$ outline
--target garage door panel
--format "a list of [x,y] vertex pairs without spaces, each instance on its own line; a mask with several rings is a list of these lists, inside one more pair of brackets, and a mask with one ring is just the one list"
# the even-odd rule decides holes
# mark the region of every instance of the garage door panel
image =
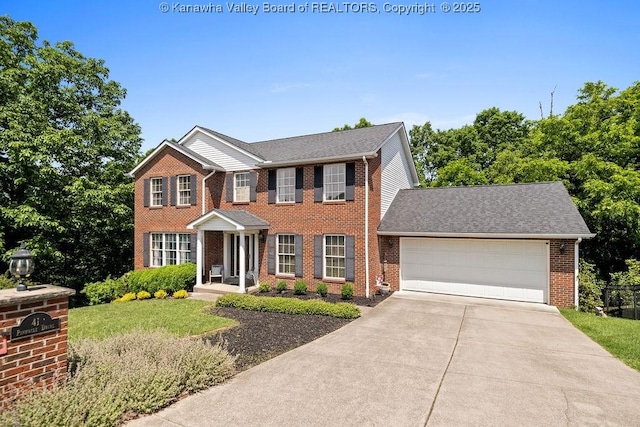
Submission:
[[524,301],[547,302],[547,284],[548,280],[547,249],[545,241],[468,239],[401,238],[401,288],[405,290],[414,290]]

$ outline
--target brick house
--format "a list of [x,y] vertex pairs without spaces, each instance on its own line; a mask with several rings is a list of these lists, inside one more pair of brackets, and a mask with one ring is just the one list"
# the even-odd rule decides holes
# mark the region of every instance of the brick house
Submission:
[[339,293],[343,282],[353,282],[356,295],[371,296],[379,276],[391,284],[393,290],[439,292],[538,302],[567,306],[576,304],[578,243],[591,235],[562,183],[413,190],[418,181],[404,124],[392,123],[365,128],[247,143],[197,125],[176,143],[165,140],[129,173],[135,180],[135,269],[187,262],[197,263],[196,288],[208,282],[211,266],[221,267],[222,280],[236,279],[239,292],[246,292],[248,278],[273,283],[284,280],[292,287],[295,280],[305,280],[311,290],[320,281],[328,284],[329,292]]

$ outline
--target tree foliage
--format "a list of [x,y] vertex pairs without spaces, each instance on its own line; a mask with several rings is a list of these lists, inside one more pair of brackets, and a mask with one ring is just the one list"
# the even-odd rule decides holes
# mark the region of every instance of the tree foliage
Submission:
[[346,130],[363,128],[372,126],[374,125],[364,117],[360,119],[358,123],[356,123],[352,128],[350,125],[346,124],[341,127],[337,127],[332,130],[334,132]]
[[523,182],[560,181],[564,182],[591,231],[597,233],[596,237],[582,243],[583,254],[606,278],[610,272],[623,271],[626,259],[639,257],[640,247],[640,81],[621,92],[599,81],[586,83],[578,93],[576,103],[567,108],[564,114],[551,116],[537,121],[527,121],[520,113],[492,108],[480,112],[472,124],[457,129],[433,130],[430,123],[413,127],[410,132],[411,142],[418,171],[424,174],[423,184],[433,186],[518,183]]
[[15,21],[6,16],[0,18],[0,189],[0,270],[5,271],[9,253],[24,239],[36,257],[37,264],[35,280],[78,288],[84,283],[123,273],[131,267],[133,218],[133,183],[123,174],[133,167],[138,158],[141,140],[139,128],[128,114],[119,108],[126,91],[116,82],[109,80],[109,71],[102,60],[84,57],[69,41],[52,44],[46,41],[38,42],[37,30],[31,23]]

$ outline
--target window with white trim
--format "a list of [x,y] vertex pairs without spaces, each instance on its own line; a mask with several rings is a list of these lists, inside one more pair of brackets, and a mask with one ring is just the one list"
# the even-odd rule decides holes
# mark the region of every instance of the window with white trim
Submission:
[[334,164],[324,165],[324,175],[323,179],[324,187],[324,201],[345,201],[345,190],[346,182],[345,163],[340,164]]
[[334,278],[345,279],[345,235],[325,235],[324,242],[324,276],[327,278]]
[[296,172],[295,168],[282,168],[277,170],[277,184],[276,188],[277,192],[277,203],[284,203],[295,202],[295,192],[296,176]]
[[187,233],[151,233],[150,246],[151,244],[151,267],[159,267],[167,265],[183,264],[191,261],[191,235]]
[[279,234],[277,242],[277,257],[278,261],[277,266],[277,274],[295,274],[295,235],[291,234]]
[[234,174],[234,202],[250,202],[250,172],[240,172]]
[[162,206],[162,202],[163,196],[162,192],[163,186],[163,178],[150,178],[150,202],[151,200],[150,206]]
[[191,205],[191,175],[182,175],[177,177],[178,183],[177,181],[178,201],[178,205]]

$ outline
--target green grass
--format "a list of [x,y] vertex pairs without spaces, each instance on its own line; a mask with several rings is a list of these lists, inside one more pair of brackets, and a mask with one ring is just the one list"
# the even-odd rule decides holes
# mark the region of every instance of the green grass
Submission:
[[148,300],[106,304],[77,308],[69,310],[69,339],[73,341],[83,338],[90,338],[99,339],[139,329],[146,330],[162,329],[176,336],[185,336],[200,335],[217,329],[234,325],[235,321],[205,313],[204,307],[212,306],[211,302],[206,301],[185,299],[187,300]]
[[561,308],[560,311],[572,324],[623,362],[634,369],[640,371],[640,321],[609,317],[600,317],[590,313],[577,312],[573,309]]

